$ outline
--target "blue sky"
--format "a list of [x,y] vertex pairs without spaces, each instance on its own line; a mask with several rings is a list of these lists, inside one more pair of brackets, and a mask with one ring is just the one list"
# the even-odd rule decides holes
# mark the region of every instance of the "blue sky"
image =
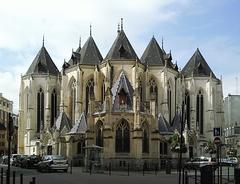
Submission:
[[14,102],[14,112],[18,111],[18,96],[20,84],[20,76],[26,72],[32,61],[42,45],[42,36],[45,35],[45,45],[56,65],[60,68],[64,59],[68,60],[71,54],[72,48],[76,49],[80,35],[82,39],[82,44],[86,41],[89,35],[89,25],[92,24],[92,28],[93,36],[104,58],[115,38],[117,33],[117,25],[120,21],[121,16],[124,20],[124,29],[128,37],[139,57],[141,56],[153,34],[160,44],[163,36],[164,42],[164,49],[172,52],[173,62],[177,62],[180,68],[183,68],[196,49],[198,47],[215,74],[219,79],[222,74],[224,91],[224,97],[229,93],[236,94],[240,89],[236,90],[236,77],[240,79],[240,74],[239,70],[240,66],[240,26],[238,18],[239,17],[240,1],[234,0],[125,0],[59,0],[0,0],[1,4],[0,9],[0,20],[1,24],[0,31],[0,91],[6,97],[10,99]]

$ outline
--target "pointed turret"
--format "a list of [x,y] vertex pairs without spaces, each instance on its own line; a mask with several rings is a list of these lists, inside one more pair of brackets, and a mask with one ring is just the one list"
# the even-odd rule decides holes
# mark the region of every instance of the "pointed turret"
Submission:
[[82,48],[80,52],[81,57],[80,62],[80,64],[95,65],[100,63],[103,59],[101,54],[92,36],[90,35],[88,39]]
[[135,52],[126,35],[124,31],[123,30],[123,25],[121,22],[121,30],[118,29],[118,33],[117,37],[114,42],[107,55],[105,59],[114,60],[135,60],[138,58],[136,53]]
[[165,65],[164,58],[164,54],[162,50],[154,37],[152,37],[152,38],[145,50],[141,58],[141,62],[145,64],[152,65],[160,65],[164,66]]
[[30,66],[27,72],[26,71],[26,75],[33,74],[46,74],[57,75],[59,74],[59,70],[58,69],[51,58],[44,45],[44,41],[43,40],[43,44],[40,50]]
[[86,133],[87,129],[87,122],[84,111],[80,116],[80,118],[78,119],[73,127],[68,134],[75,134]]
[[197,49],[193,55],[183,69],[182,72],[183,73],[185,77],[209,77],[212,72],[212,78],[216,78],[216,77],[207,63],[201,53],[199,49],[197,47]]

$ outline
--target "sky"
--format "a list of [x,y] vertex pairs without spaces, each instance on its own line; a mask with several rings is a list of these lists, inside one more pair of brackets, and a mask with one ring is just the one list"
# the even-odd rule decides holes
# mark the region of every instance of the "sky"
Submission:
[[80,36],[81,38],[82,46],[89,36],[89,28],[92,24],[92,35],[103,57],[105,57],[113,42],[117,35],[117,26],[122,17],[124,30],[139,58],[140,58],[143,52],[153,35],[161,46],[162,39],[165,51],[171,51],[174,63],[177,62],[179,68],[183,68],[198,47],[202,54],[217,77],[223,79],[223,90],[224,96],[240,93],[240,74],[239,70],[240,66],[240,25],[239,21],[240,13],[240,1],[236,0],[0,0],[0,93],[14,103],[14,112],[18,114],[19,92],[21,75],[24,75],[42,45],[43,34],[45,38],[45,46],[56,65],[61,70],[64,59],[69,60],[72,50],[78,48]]

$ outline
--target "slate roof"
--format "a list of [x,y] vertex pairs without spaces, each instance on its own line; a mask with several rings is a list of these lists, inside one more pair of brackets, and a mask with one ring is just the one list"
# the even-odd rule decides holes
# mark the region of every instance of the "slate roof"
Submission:
[[138,59],[137,55],[134,50],[127,37],[124,31],[122,29],[120,32],[119,30],[117,37],[114,42],[109,51],[105,59],[114,60],[118,60],[125,59],[134,60]]
[[57,119],[56,120],[55,124],[56,128],[56,130],[59,130],[61,132],[64,128],[65,126],[67,130],[70,131],[72,127],[71,123],[65,112],[62,111],[62,113],[61,111]]
[[169,124],[162,114],[160,112],[158,115],[157,121],[158,129],[160,134],[168,134],[172,133],[172,130]]
[[84,111],[80,116],[80,118],[78,119],[73,127],[68,134],[74,134],[85,133],[87,130],[87,122]]
[[197,49],[193,55],[183,69],[182,72],[183,73],[185,77],[192,77],[190,76],[197,77],[209,77],[210,75],[210,73],[212,73],[212,77],[215,78],[217,78],[216,77],[207,63],[201,53],[199,49],[197,47]]
[[48,74],[48,73],[53,75],[57,75],[59,74],[59,70],[58,69],[54,63],[46,49],[43,45],[35,58],[29,68],[26,74],[26,75],[31,74]]
[[127,101],[129,106],[132,106],[133,100],[133,93],[134,91],[132,86],[128,79],[123,70],[122,70],[118,78],[114,84],[111,89],[112,95],[112,100],[113,106],[116,110],[116,108],[119,104],[119,102],[118,93],[123,89],[125,93],[126,93],[128,98]]
[[165,55],[163,51],[160,47],[155,38],[153,36],[152,38],[145,50],[141,58],[141,62],[145,64],[152,65],[160,65],[164,66],[165,65],[164,56]]
[[80,59],[80,64],[84,64],[93,65],[99,64],[103,59],[101,54],[92,36],[89,36],[88,40],[86,42],[82,48],[81,48],[79,53],[81,58]]
[[176,112],[176,113],[173,119],[172,124],[172,129],[175,130],[176,129],[180,134],[181,130],[181,123],[182,119],[181,121],[182,117],[181,112],[180,111]]

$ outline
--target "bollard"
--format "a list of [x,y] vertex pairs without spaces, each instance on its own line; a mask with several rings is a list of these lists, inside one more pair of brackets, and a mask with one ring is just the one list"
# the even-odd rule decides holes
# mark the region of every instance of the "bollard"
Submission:
[[13,173],[12,184],[15,184],[15,176],[16,172],[14,170]]
[[185,184],[189,184],[188,179],[188,174],[186,170],[185,172]]
[[195,184],[197,184],[197,169],[195,169]]
[[23,174],[20,174],[20,184],[23,184]]
[[36,177],[32,177],[32,184],[36,184]]
[[156,163],[155,168],[155,175],[157,175],[157,167],[158,165]]
[[145,164],[143,164],[143,168],[142,171],[144,177],[145,171],[145,167],[144,169]]
[[1,168],[1,184],[3,184],[3,168]]
[[215,184],[215,169],[213,172],[213,183]]
[[72,161],[71,159],[70,166],[70,174],[72,174]]
[[92,173],[92,163],[90,161],[90,176]]
[[111,161],[109,164],[109,175],[111,175]]
[[6,171],[6,184],[10,184],[10,173],[8,172],[8,168]]
[[184,184],[185,180],[185,176],[184,173],[185,175],[184,166],[182,169],[182,175],[183,173],[182,180],[182,184]]
[[129,165],[129,161],[128,164],[128,177],[129,175],[129,170],[130,172],[129,168],[130,170]]
[[229,180],[229,165],[228,167],[228,182]]

